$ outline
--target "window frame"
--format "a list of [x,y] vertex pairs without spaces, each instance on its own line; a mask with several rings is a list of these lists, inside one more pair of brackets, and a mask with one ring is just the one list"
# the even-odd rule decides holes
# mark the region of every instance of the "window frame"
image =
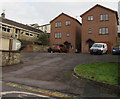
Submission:
[[100,21],[108,21],[109,19],[109,15],[107,14],[100,14]]
[[71,24],[70,20],[67,20],[65,24],[67,25],[65,26],[69,26]]
[[88,21],[93,21],[94,20],[94,16],[93,15],[89,15],[87,18]]
[[109,28],[107,27],[103,27],[99,28],[99,34],[102,35],[108,35],[109,33]]
[[2,25],[2,31],[9,33],[11,33],[11,29],[12,27],[6,25]]
[[59,21],[60,22],[55,22],[55,27],[61,27],[62,25],[63,24]]
[[62,37],[62,33],[60,32],[56,32],[55,35],[55,39],[61,39]]

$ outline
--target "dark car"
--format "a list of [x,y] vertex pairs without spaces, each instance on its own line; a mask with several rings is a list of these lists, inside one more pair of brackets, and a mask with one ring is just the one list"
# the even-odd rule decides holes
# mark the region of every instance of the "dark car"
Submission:
[[120,55],[120,45],[116,45],[112,50],[112,54],[116,55]]
[[55,44],[47,50],[49,51],[47,52],[53,53],[51,52],[55,53],[53,52],[59,52],[59,53],[63,52],[67,53],[68,50],[64,45],[60,44]]

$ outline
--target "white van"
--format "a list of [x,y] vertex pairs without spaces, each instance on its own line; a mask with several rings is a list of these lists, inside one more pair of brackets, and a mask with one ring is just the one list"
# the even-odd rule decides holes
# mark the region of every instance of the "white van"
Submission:
[[108,50],[107,45],[106,43],[94,43],[90,49],[90,54],[102,54],[107,53]]

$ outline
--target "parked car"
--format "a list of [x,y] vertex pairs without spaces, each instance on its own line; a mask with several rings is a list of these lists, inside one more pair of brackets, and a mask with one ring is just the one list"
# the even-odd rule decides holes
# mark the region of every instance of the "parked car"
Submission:
[[120,55],[120,45],[116,45],[112,50],[112,54],[116,55],[114,54],[119,55]]
[[90,49],[90,54],[102,54],[107,53],[108,50],[107,45],[106,43],[94,43]]
[[53,52],[59,52],[59,53],[63,52],[67,53],[68,51],[68,50],[64,45],[60,44],[55,44],[47,50],[49,51],[47,52],[53,53],[51,52],[55,53]]

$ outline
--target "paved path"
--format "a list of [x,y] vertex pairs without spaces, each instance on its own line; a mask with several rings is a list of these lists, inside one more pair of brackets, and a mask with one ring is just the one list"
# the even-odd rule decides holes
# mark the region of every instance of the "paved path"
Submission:
[[87,63],[96,62],[118,62],[119,60],[118,56],[112,55],[98,55],[80,54],[73,54],[55,53],[22,53],[22,59],[23,63],[18,65],[10,66],[3,67],[2,72],[3,70],[3,80],[15,82],[27,85],[39,87],[39,88],[52,90],[66,93],[71,94],[73,94],[79,97],[116,97],[117,95],[118,94],[109,89],[104,88],[82,80],[76,78],[72,75],[73,69],[76,65]]

